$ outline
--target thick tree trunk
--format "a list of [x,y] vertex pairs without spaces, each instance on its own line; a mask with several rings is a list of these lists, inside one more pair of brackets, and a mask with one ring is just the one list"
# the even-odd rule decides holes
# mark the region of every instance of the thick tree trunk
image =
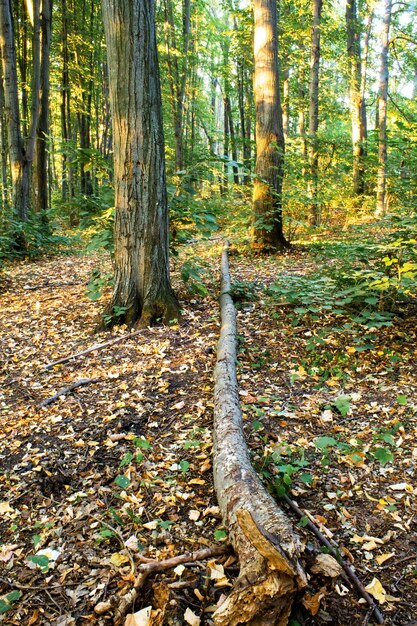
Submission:
[[283,234],[282,215],[282,192],[284,153],[284,140],[278,76],[277,8],[275,0],[254,0],[254,89],[256,116],[256,154],[255,180],[253,194],[253,246],[263,251],[273,251],[289,245]]
[[115,244],[114,264],[115,270],[113,298],[106,313],[131,325],[139,319],[145,325],[158,317],[166,321],[178,317],[178,303],[170,285],[168,242],[168,219],[162,120],[162,110],[154,19],[154,2],[149,0],[102,0],[109,73],[110,100],[112,113],[114,146],[115,202],[116,211],[114,236]]
[[37,164],[36,168],[37,180],[37,211],[46,211],[49,206],[48,163],[48,153],[47,149],[49,133],[49,93],[50,89],[49,72],[50,45],[51,37],[51,0],[42,0],[41,27],[41,57],[40,80],[40,107],[37,138],[36,157]]
[[377,185],[377,199],[376,214],[380,215],[384,214],[386,202],[386,176],[387,154],[387,111],[388,89],[388,82],[389,76],[388,63],[389,34],[391,18],[392,0],[385,0],[384,7],[383,26],[381,35],[382,45],[380,68],[378,107],[379,133],[378,164]]
[[310,67],[309,100],[310,100],[309,111],[309,126],[308,130],[309,136],[309,166],[310,170],[309,175],[308,191],[311,204],[311,221],[313,225],[318,225],[320,221],[320,211],[318,195],[318,183],[319,151],[317,133],[319,125],[319,80],[320,58],[320,29],[322,6],[322,0],[313,0],[312,9],[312,18],[313,22],[312,29]]
[[236,372],[236,345],[237,341],[236,312],[230,293],[231,287],[226,246],[222,258],[221,315],[221,330],[214,377],[215,388],[213,468],[215,488],[219,505],[240,565],[239,577],[230,595],[214,614],[214,621],[217,626],[234,626],[240,624],[249,624],[253,626],[283,626],[287,624],[294,596],[297,590],[305,585],[305,576],[297,560],[301,549],[299,538],[294,532],[289,521],[265,488],[251,465],[243,431]]

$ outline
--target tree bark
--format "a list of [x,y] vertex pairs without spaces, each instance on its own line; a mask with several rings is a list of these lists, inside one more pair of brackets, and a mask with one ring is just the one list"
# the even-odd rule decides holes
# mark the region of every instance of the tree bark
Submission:
[[349,65],[349,90],[353,160],[352,176],[353,182],[353,192],[356,196],[364,194],[364,161],[366,137],[366,111],[364,97],[364,90],[361,89],[362,68],[360,34],[360,26],[358,18],[356,0],[347,0],[346,12],[347,49]]
[[165,322],[178,317],[179,309],[177,300],[170,285],[168,241],[168,218],[160,85],[154,19],[154,2],[149,0],[102,0],[103,13],[109,73],[109,88],[113,125],[116,216],[115,214],[114,293],[106,313],[130,325],[140,320],[143,325],[161,317]]
[[1,195],[2,201],[2,208],[3,212],[8,209],[9,205],[8,183],[7,174],[8,165],[7,154],[6,122],[5,111],[5,105],[4,88],[2,64],[0,60],[0,139],[1,161],[1,171],[2,191]]
[[213,467],[215,488],[220,509],[232,543],[239,560],[240,570],[239,576],[230,595],[213,615],[216,626],[234,626],[240,624],[261,626],[286,625],[296,591],[305,585],[305,575],[297,560],[301,549],[300,540],[293,530],[289,521],[263,486],[251,464],[244,437],[236,373],[236,311],[230,294],[231,286],[226,246],[222,255],[221,316],[221,329],[214,376],[215,388]]
[[8,139],[12,189],[12,201],[20,221],[27,221],[28,201],[28,193],[23,186],[23,171],[25,154],[23,141],[21,133],[17,75],[16,57],[11,6],[9,0],[0,0],[0,36],[1,54],[3,69],[5,100],[5,117],[8,123]]
[[318,183],[319,151],[317,133],[319,125],[319,80],[320,58],[320,29],[322,6],[322,0],[313,0],[312,7],[312,17],[313,23],[312,28],[310,66],[309,101],[309,126],[308,130],[309,138],[309,148],[308,152],[310,173],[309,171],[308,192],[311,203],[311,221],[313,225],[318,225],[320,221],[320,211],[318,195]]
[[276,0],[254,0],[254,88],[256,119],[256,155],[255,180],[253,194],[253,246],[262,251],[269,252],[289,246],[283,234],[282,213],[282,191],[284,156],[285,151],[279,86],[278,67],[277,11]]
[[40,107],[37,138],[36,156],[37,164],[36,170],[37,178],[37,211],[46,211],[49,206],[48,165],[48,155],[47,148],[49,133],[49,95],[50,89],[49,68],[51,33],[51,23],[52,11],[51,0],[42,0],[41,27],[41,56],[40,79]]
[[386,176],[387,154],[387,116],[388,82],[389,78],[388,61],[389,34],[391,18],[392,0],[385,0],[384,5],[383,26],[381,35],[382,45],[380,64],[379,93],[378,98],[379,141],[378,154],[377,193],[376,215],[380,216],[384,213],[386,202]]

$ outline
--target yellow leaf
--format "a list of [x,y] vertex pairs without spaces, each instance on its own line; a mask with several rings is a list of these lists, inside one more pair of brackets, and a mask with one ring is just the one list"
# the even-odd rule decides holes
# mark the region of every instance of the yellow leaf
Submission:
[[384,604],[386,600],[386,592],[381,583],[376,577],[365,588],[366,591],[382,604]]
[[387,553],[376,556],[376,560],[379,565],[381,565],[386,561],[391,558],[395,555],[395,552],[390,552],[392,553]]
[[110,562],[117,567],[119,567],[125,563],[129,562],[129,558],[126,555],[119,552],[117,552],[112,554],[110,558]]
[[8,501],[4,501],[0,503],[0,514],[11,512],[15,511],[14,510],[10,505]]

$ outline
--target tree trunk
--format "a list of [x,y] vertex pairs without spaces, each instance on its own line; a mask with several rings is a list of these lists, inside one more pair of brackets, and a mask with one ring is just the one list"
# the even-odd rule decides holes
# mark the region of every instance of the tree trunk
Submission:
[[115,186],[115,205],[116,209],[114,237],[115,244],[114,263],[115,272],[113,298],[107,310],[108,315],[132,325],[138,320],[145,325],[158,318],[168,321],[178,317],[179,310],[178,303],[170,285],[168,242],[168,218],[160,85],[154,19],[154,2],[149,0],[102,0],[109,73],[109,87],[113,126]]
[[284,140],[278,76],[277,6],[275,0],[254,0],[254,90],[256,117],[256,154],[255,180],[253,194],[253,244],[255,248],[268,252],[289,246],[284,236],[282,224],[282,192],[284,153]]
[[214,377],[215,387],[213,467],[215,488],[220,509],[232,543],[239,560],[240,569],[239,576],[230,595],[213,615],[215,626],[235,626],[239,624],[248,624],[254,626],[285,626],[287,622],[296,590],[306,585],[305,576],[297,560],[301,550],[299,538],[294,532],[289,521],[262,484],[251,464],[243,432],[242,419],[236,373],[236,345],[237,341],[236,312],[230,293],[231,287],[226,247],[222,254],[221,329]]
[[3,213],[9,206],[8,182],[7,175],[8,164],[7,157],[7,148],[6,127],[5,108],[4,87],[2,65],[0,60],[0,138],[1,160],[1,170],[2,192],[1,196],[2,200],[2,207]]
[[37,211],[46,211],[49,206],[48,165],[48,154],[47,149],[49,133],[49,93],[50,89],[49,70],[50,47],[51,35],[51,0],[42,0],[41,29],[41,57],[40,80],[40,107],[37,138],[36,156],[37,162],[36,172],[37,174]]
[[361,89],[362,66],[361,57],[360,32],[360,26],[357,14],[356,0],[347,0],[346,11],[347,49],[349,65],[349,92],[352,135],[353,167],[352,171],[353,175],[353,192],[356,196],[364,194],[364,160],[366,136],[366,123],[364,123],[364,114],[366,115],[365,103],[363,99],[364,93]]
[[188,56],[190,40],[191,6],[191,0],[183,0],[182,5],[182,48],[181,53],[182,59],[179,63],[178,58],[177,38],[175,32],[175,25],[173,11],[172,0],[164,0],[165,24],[165,39],[168,68],[168,77],[170,85],[174,125],[175,147],[175,171],[182,171],[184,164],[183,129],[184,103],[186,86],[188,74]]
[[378,101],[379,137],[378,160],[377,189],[377,200],[376,213],[378,216],[383,214],[385,210],[386,198],[386,176],[387,154],[387,110],[388,88],[388,82],[389,76],[388,63],[389,34],[391,18],[392,0],[385,0],[384,5],[383,27],[381,36],[382,42],[382,46],[380,66],[379,93]]
[[283,126],[283,130],[285,142],[289,137],[289,98],[290,100],[289,85],[290,71],[287,67],[283,72],[283,103],[282,108]]
[[322,7],[322,0],[313,0],[312,7],[312,16],[313,20],[311,44],[309,96],[310,103],[309,108],[309,166],[310,170],[309,175],[308,192],[311,203],[311,221],[313,225],[318,225],[320,221],[320,211],[318,195],[318,168],[319,164],[317,131],[319,126],[319,80],[320,58],[320,27]]

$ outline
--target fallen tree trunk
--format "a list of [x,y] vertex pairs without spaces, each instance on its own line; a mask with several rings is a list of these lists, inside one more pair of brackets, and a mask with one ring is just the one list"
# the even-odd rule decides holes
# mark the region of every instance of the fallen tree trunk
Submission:
[[215,490],[224,521],[240,564],[239,576],[230,595],[214,614],[216,626],[235,626],[248,623],[252,626],[287,626],[295,593],[306,584],[305,575],[298,561],[301,544],[289,521],[270,494],[265,489],[251,464],[243,432],[236,371],[236,311],[230,294],[231,286],[226,243],[222,254],[221,317],[221,329],[214,378],[214,435],[213,466]]

